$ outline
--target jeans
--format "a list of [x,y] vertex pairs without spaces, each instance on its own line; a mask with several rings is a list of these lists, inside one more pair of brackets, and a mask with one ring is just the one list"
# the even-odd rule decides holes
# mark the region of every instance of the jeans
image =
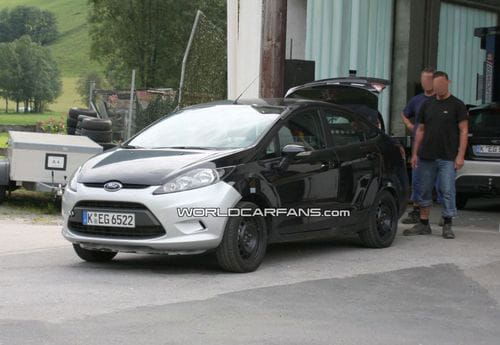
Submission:
[[411,187],[412,191],[411,193],[410,200],[414,202],[415,203],[419,203],[420,187],[419,174],[419,169],[417,168],[413,168],[412,171],[412,183]]
[[438,178],[439,183],[437,188],[441,195],[442,199],[442,217],[454,217],[457,215],[456,202],[455,180],[456,174],[455,166],[453,161],[439,159],[435,160],[430,160],[418,159],[418,166],[417,166],[420,184],[419,203],[421,207],[429,207],[433,204],[432,196],[432,192]]
[[[418,204],[420,203],[420,194],[421,185],[419,173],[419,169],[417,168],[413,168],[412,171],[412,183],[411,188],[412,192],[411,193],[410,200]],[[443,199],[442,194],[439,187],[440,181],[439,175],[437,175],[436,179],[435,186],[437,197],[437,201],[440,205],[441,204],[443,203]]]

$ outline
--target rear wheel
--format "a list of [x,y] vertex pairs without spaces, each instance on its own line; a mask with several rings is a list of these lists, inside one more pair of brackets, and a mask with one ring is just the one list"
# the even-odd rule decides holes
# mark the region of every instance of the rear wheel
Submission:
[[117,252],[109,252],[105,251],[91,250],[83,248],[78,244],[73,244],[73,247],[77,255],[82,259],[89,262],[104,262],[111,261],[117,254]]
[[378,195],[370,211],[368,228],[359,233],[359,235],[364,245],[371,248],[382,248],[389,247],[393,242],[397,232],[397,222],[398,218],[396,202],[394,197],[389,191],[381,191]]
[[465,208],[469,197],[465,194],[461,193],[457,193],[456,196],[456,205],[457,209],[461,210]]
[[[267,232],[265,219],[262,217],[230,217],[226,225],[222,241],[216,251],[217,260],[222,269],[227,271],[241,273],[254,271],[259,267],[266,253],[267,241]],[[243,208],[258,209],[256,204],[249,202],[239,202],[236,207]]]

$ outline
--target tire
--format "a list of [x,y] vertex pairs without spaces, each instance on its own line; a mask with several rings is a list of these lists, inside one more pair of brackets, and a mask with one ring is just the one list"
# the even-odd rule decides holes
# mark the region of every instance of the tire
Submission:
[[67,130],[67,134],[70,135],[75,135],[76,129],[76,127],[69,127],[68,125]]
[[2,204],[5,200],[6,202],[7,194],[7,186],[1,185],[0,188],[0,204]]
[[76,127],[78,121],[76,119],[68,117],[66,123],[67,123],[67,127]]
[[93,118],[86,115],[79,115],[78,118],[77,122],[76,127],[77,128],[81,129],[82,128],[82,124],[84,119],[90,118],[94,119]]
[[111,252],[94,250],[90,250],[83,248],[78,244],[73,244],[73,247],[77,255],[82,259],[89,262],[107,262],[112,260],[117,254],[117,252]]
[[103,147],[103,151],[105,151],[113,149],[117,147],[117,145],[112,143],[99,143],[99,142],[97,143]]
[[82,121],[81,125],[82,129],[94,130],[99,131],[107,131],[111,130],[112,126],[112,122],[109,120],[93,118],[84,118]]
[[465,209],[467,203],[469,198],[466,194],[462,193],[457,193],[456,196],[456,208],[460,210]]
[[369,226],[359,233],[360,239],[366,247],[373,248],[385,248],[390,246],[393,242],[397,232],[398,215],[396,203],[394,196],[388,191],[381,191],[377,196],[371,208],[369,215]]
[[[230,217],[227,222],[224,232],[222,240],[216,251],[216,255],[219,266],[226,271],[240,273],[255,271],[260,265],[266,253],[267,241],[267,229],[264,217]],[[257,205],[250,202],[240,202],[235,206],[238,208],[245,208],[258,209]]]
[[95,131],[93,130],[81,129],[81,134],[82,136],[86,136],[93,140],[94,141],[100,143],[110,143],[112,138],[112,132],[110,131]]
[[97,113],[94,111],[89,109],[75,108],[71,108],[68,113],[69,117],[74,119],[78,119],[78,116],[81,115],[85,115],[90,117],[94,117],[94,118],[98,117]]

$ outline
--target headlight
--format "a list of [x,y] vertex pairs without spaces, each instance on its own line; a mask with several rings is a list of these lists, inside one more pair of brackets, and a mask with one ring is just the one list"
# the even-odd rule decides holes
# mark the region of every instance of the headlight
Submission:
[[71,191],[76,192],[77,190],[77,184],[78,186],[77,180],[81,170],[81,166],[73,173],[74,174],[70,177],[69,182],[66,187],[70,189]]
[[153,194],[162,194],[171,193],[189,190],[206,186],[215,183],[220,180],[220,173],[216,169],[206,168],[201,168],[197,169],[194,169],[176,177],[176,178],[169,182],[159,187]]

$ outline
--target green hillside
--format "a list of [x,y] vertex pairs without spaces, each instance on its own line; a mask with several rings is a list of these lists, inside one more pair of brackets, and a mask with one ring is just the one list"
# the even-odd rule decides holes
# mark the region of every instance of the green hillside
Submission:
[[68,107],[80,105],[79,97],[74,89],[77,77],[82,73],[89,70],[103,70],[98,64],[90,60],[90,39],[88,35],[88,26],[86,22],[88,4],[87,0],[0,0],[0,9],[7,8],[11,8],[19,5],[34,6],[53,12],[57,18],[60,35],[59,39],[49,46],[61,69],[63,80],[63,93],[57,101],[49,106],[51,110],[58,111],[67,111]]

